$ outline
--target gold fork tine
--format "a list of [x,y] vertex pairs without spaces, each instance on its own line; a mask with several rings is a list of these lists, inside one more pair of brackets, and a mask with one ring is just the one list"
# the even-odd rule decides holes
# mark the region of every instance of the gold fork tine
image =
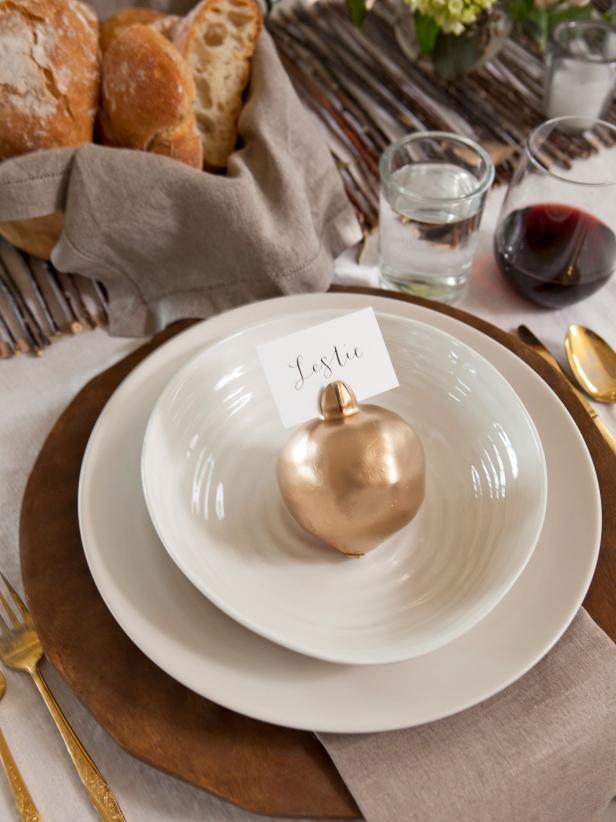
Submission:
[[2,616],[1,612],[0,614],[0,634],[7,633],[11,630],[10,629],[8,625]]
[[[20,623],[15,614],[11,608],[7,600],[0,590],[0,602],[14,627],[19,627]],[[0,613],[0,618],[4,623],[8,630],[6,623]]]
[[30,615],[27,607],[17,592],[4,574],[1,571],[0,574],[17,608],[25,621],[29,621]]

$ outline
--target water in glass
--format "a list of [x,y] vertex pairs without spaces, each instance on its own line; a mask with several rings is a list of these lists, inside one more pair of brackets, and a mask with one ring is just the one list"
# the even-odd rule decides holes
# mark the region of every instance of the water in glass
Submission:
[[463,288],[476,249],[482,202],[481,197],[469,197],[477,187],[477,178],[462,166],[446,163],[420,163],[404,166],[393,173],[388,191],[382,190],[380,200],[380,255],[382,276],[396,287],[433,298],[455,299]]

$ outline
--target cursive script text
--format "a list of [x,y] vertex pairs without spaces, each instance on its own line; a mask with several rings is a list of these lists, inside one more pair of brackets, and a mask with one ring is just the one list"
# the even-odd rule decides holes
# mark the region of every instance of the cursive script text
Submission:
[[295,374],[298,378],[294,386],[296,391],[300,391],[304,386],[306,381],[319,373],[325,380],[329,380],[334,376],[334,372],[337,367],[343,368],[351,361],[362,357],[363,353],[359,347],[354,347],[351,352],[334,345],[332,353],[323,355],[315,362],[308,366],[304,364],[304,359],[301,354],[297,355],[295,361],[287,366],[294,370]]

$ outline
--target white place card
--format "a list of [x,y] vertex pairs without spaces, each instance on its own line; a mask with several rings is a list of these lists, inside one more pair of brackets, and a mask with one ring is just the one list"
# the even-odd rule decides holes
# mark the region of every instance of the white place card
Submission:
[[367,308],[257,346],[258,355],[284,426],[288,428],[320,416],[319,402],[322,389],[330,382],[341,380],[348,384],[360,401],[394,388],[399,384],[373,309]]

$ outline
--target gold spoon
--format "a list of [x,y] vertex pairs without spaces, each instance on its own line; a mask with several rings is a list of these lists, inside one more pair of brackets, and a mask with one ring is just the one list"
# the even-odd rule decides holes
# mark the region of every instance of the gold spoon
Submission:
[[605,403],[616,403],[616,353],[605,340],[589,329],[583,326],[574,324],[569,327],[565,340],[565,348],[569,365],[577,381],[584,391],[594,400]]
[[[41,817],[32,799],[14,760],[4,736],[0,730],[0,757],[6,773],[20,817],[23,822],[41,822]],[[0,671],[0,701],[6,690],[6,681],[4,676]]]

